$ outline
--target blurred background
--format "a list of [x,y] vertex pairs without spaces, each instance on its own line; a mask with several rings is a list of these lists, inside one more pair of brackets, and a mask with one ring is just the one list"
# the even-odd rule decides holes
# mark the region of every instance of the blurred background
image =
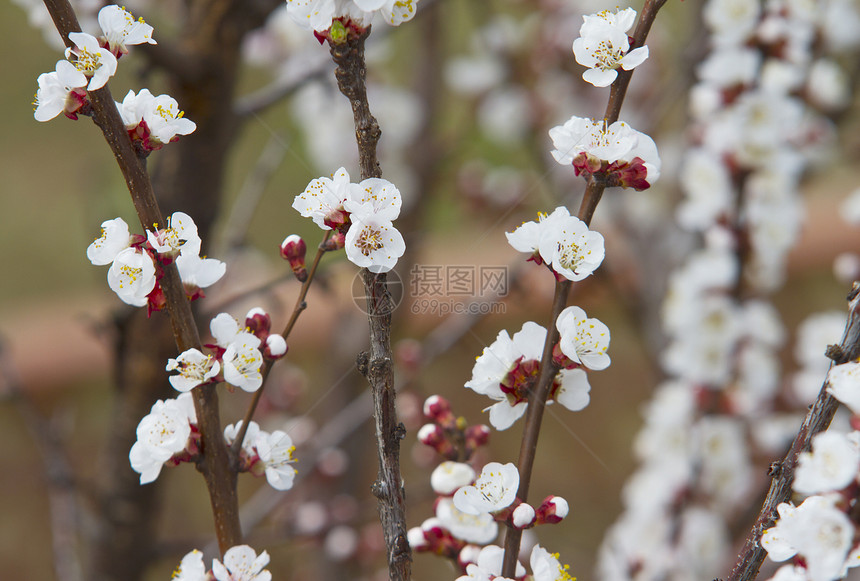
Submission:
[[[577,209],[585,184],[552,160],[546,130],[572,116],[601,117],[610,90],[586,85],[570,50],[583,14],[608,7],[594,1],[488,2],[485,7],[461,0],[421,0],[416,20],[394,29],[377,22],[368,47],[370,101],[382,129],[382,173],[404,193],[404,215],[398,223],[409,249],[396,270],[402,300],[394,314],[400,414],[408,432],[402,450],[410,527],[433,515],[429,473],[439,460],[416,440],[424,398],[442,394],[469,423],[487,423],[485,398],[463,388],[476,357],[505,328],[512,334],[530,319],[547,326],[553,278],[507,245],[503,233],[562,204]],[[24,2],[0,2],[0,52],[6,56],[0,105],[5,112],[0,148],[4,282],[0,286],[0,491],[0,558],[6,578],[75,580],[75,569],[88,570],[88,543],[103,510],[99,491],[114,472],[136,479],[128,464],[106,463],[117,406],[117,323],[130,315],[105,283],[106,267],[91,266],[83,252],[105,220],[121,215],[131,226],[137,224],[122,178],[98,129],[87,118],[36,123],[31,113],[37,75],[52,70],[61,55],[55,34],[31,25],[35,8]],[[668,2],[648,39],[652,57],[636,72],[621,117],[656,140],[663,160],[663,178],[648,191],[609,190],[592,225],[606,236],[607,259],[596,275],[576,285],[571,300],[612,329],[611,368],[591,375],[591,404],[580,413],[549,407],[539,447],[532,497],[561,494],[572,506],[569,518],[531,538],[560,553],[576,577],[591,579],[603,533],[621,512],[621,489],[636,465],[630,446],[642,423],[640,409],[664,374],[659,354],[666,341],[660,329],[660,310],[670,273],[699,245],[698,236],[682,231],[674,218],[680,199],[677,170],[692,133],[686,98],[708,48],[697,2]],[[275,367],[257,421],[271,430],[285,427],[296,443],[300,481],[294,490],[278,494],[249,474],[239,478],[249,544],[270,553],[275,579],[384,578],[375,501],[368,491],[377,469],[365,382],[354,368],[355,355],[366,346],[366,322],[354,266],[335,254],[327,255],[290,342],[289,356]],[[276,330],[286,323],[299,288],[277,250],[285,235],[298,232],[314,248],[322,233],[290,206],[310,180],[343,167],[358,176],[349,106],[332,85],[333,69],[326,49],[279,10],[260,28],[244,36],[233,94],[223,96],[236,113],[216,168],[224,176],[217,192],[188,178],[184,195],[211,206],[212,221],[203,250],[228,264],[228,273],[200,305],[201,329],[219,311],[241,317],[254,305],[269,310]],[[793,341],[798,324],[813,312],[844,309],[849,283],[834,276],[833,259],[859,247],[860,229],[843,220],[842,201],[860,185],[855,52],[844,57],[851,97],[831,117],[828,143],[803,173],[803,227],[785,263],[785,280],[770,296],[783,318],[788,339],[779,355],[785,386],[794,368]],[[141,579],[166,579],[191,547],[215,556],[206,490],[201,477],[186,465],[165,469],[152,487],[155,537]],[[171,91],[176,83],[143,48],[123,58],[110,86],[115,99],[146,85],[155,94]],[[182,44],[184,11],[172,3],[151,1],[126,5],[154,26],[156,40]],[[522,425],[494,434],[475,463],[516,461]],[[454,578],[460,573],[434,555],[414,555],[415,580]],[[244,393],[222,394],[224,424],[240,420],[248,400]],[[149,157],[149,170],[169,172],[171,144]],[[491,266],[505,285],[489,288],[479,274]],[[432,272],[442,277],[440,293],[420,286]],[[198,103],[180,103],[192,120]]]

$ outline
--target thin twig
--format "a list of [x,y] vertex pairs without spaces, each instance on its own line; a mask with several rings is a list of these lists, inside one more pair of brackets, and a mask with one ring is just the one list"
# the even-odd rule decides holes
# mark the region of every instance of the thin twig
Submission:
[[[307,278],[302,285],[290,318],[282,334],[285,341],[287,340],[298,319],[299,315],[307,308],[306,297],[314,278],[321,259],[325,251],[324,246],[333,231],[329,230],[324,235],[308,274]],[[236,438],[233,443],[231,449],[233,456],[237,458],[249,426],[262,395],[266,380],[275,361],[267,360],[261,372],[264,382],[254,394],[247,410]]]
[[[405,427],[397,422],[391,342],[391,318],[392,304],[385,273],[373,273],[366,269],[361,270],[364,283],[370,333],[370,352],[359,355],[359,368],[369,381],[373,398],[379,468],[377,481],[372,485],[372,492],[376,496],[387,549],[389,576],[392,581],[407,581],[411,576],[411,550],[406,536],[405,499],[399,464],[400,441],[405,435]],[[369,27],[357,35],[351,33],[341,42],[330,41],[331,55],[338,68],[335,73],[339,89],[349,100],[352,106],[362,179],[382,176],[377,157],[377,144],[381,134],[377,121],[371,113],[366,92],[366,68],[364,56],[365,41],[370,32]]]
[[[225,443],[221,432],[217,391],[213,387],[202,387],[192,391],[202,442],[202,456],[198,466],[206,481],[215,522],[215,529],[221,552],[226,552],[230,547],[241,544],[241,530],[239,522],[236,488],[236,474],[231,468]],[[100,89],[87,92],[93,108],[93,120],[102,131],[114,155],[124,177],[141,224],[146,229],[165,223],[144,164],[136,154],[107,85]],[[201,349],[199,333],[175,263],[164,266],[164,275],[161,281],[177,346],[180,352],[192,348]],[[45,0],[45,4],[60,34],[67,46],[73,46],[68,33],[80,31],[80,26],[68,0]]]

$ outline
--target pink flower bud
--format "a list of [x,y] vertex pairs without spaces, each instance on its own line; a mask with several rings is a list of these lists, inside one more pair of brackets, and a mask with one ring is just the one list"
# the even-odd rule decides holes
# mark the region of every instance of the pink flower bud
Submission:
[[322,246],[323,250],[327,251],[331,251],[338,250],[344,248],[345,244],[345,233],[337,229],[333,234]]
[[249,331],[262,340],[264,340],[268,337],[271,326],[271,317],[261,308],[257,307],[252,309],[247,313],[244,324]]
[[465,442],[467,451],[472,452],[479,447],[487,444],[490,433],[490,428],[485,425],[474,425],[468,427],[465,431]]
[[536,524],[556,524],[564,519],[567,515],[569,511],[569,506],[566,500],[562,497],[550,495],[544,499],[542,503],[538,508],[536,512]]
[[442,396],[436,395],[432,395],[426,399],[423,408],[424,414],[428,419],[435,420],[442,416],[446,416],[451,413],[450,402]]
[[292,270],[295,275],[300,282],[305,282],[308,277],[305,260],[307,248],[303,239],[297,235],[293,234],[285,238],[280,247],[280,253],[283,258],[289,262]]

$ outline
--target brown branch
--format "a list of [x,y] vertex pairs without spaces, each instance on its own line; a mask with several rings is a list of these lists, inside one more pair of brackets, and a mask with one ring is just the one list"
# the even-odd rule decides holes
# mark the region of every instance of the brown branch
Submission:
[[[537,384],[530,393],[518,463],[520,481],[517,498],[526,503],[544,410],[552,382],[559,369],[553,361],[552,351],[559,338],[555,323],[560,313],[566,306],[571,286],[570,280],[556,282],[555,292],[547,335],[541,359],[541,371]],[[618,77],[611,87],[605,118],[607,125],[617,121],[633,71],[620,71]],[[605,180],[590,177],[578,213],[579,218],[589,226],[606,186]],[[646,0],[637,24],[631,49],[643,45],[659,10],[667,0]],[[523,530],[509,527],[505,537],[505,552],[502,573],[503,577],[514,578]]]
[[[192,393],[203,445],[202,458],[198,465],[208,487],[215,523],[216,534],[221,552],[241,543],[241,531],[238,516],[238,502],[236,492],[236,473],[231,470],[226,446],[221,432],[217,393],[213,387],[194,388]],[[145,229],[165,223],[143,161],[137,157],[107,85],[101,89],[87,92],[93,107],[93,120],[102,131],[116,159],[127,185],[140,221]],[[164,276],[160,282],[165,296],[175,340],[179,351],[201,347],[198,330],[175,263],[164,266]],[[45,0],[45,4],[66,45],[70,45],[69,33],[81,30],[74,12],[67,0]]]
[[[392,581],[407,581],[411,575],[411,550],[406,536],[405,499],[399,464],[400,441],[405,435],[405,427],[397,422],[391,342],[391,297],[387,287],[387,274],[361,270],[364,283],[370,334],[370,352],[359,354],[359,368],[370,384],[373,400],[379,465],[378,478],[371,488],[378,501],[378,507],[387,549],[389,576]],[[377,144],[381,134],[377,121],[371,113],[366,92],[366,67],[364,57],[365,40],[370,33],[370,27],[357,34],[351,33],[340,42],[330,41],[330,50],[337,68],[335,73],[339,89],[349,100],[353,111],[361,178],[381,177],[382,173],[377,158]]]
[[[777,517],[776,509],[780,503],[788,501],[791,495],[791,486],[800,453],[810,450],[811,438],[828,428],[839,403],[825,390],[829,384],[825,380],[816,400],[808,412],[790,449],[781,461],[771,466],[772,481],[766,499],[729,576],[727,581],[752,581],[757,575],[766,554],[760,543],[761,536],[765,530],[773,525]],[[860,283],[855,282],[854,287],[848,297],[849,311],[845,329],[838,348],[828,348],[828,354],[836,365],[855,360],[860,354]]]

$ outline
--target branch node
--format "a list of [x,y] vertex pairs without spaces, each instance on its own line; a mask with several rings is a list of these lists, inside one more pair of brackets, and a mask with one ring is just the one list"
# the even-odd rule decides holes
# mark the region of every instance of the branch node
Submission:
[[356,358],[356,365],[359,371],[364,377],[368,377],[369,355],[367,351],[361,351]]

